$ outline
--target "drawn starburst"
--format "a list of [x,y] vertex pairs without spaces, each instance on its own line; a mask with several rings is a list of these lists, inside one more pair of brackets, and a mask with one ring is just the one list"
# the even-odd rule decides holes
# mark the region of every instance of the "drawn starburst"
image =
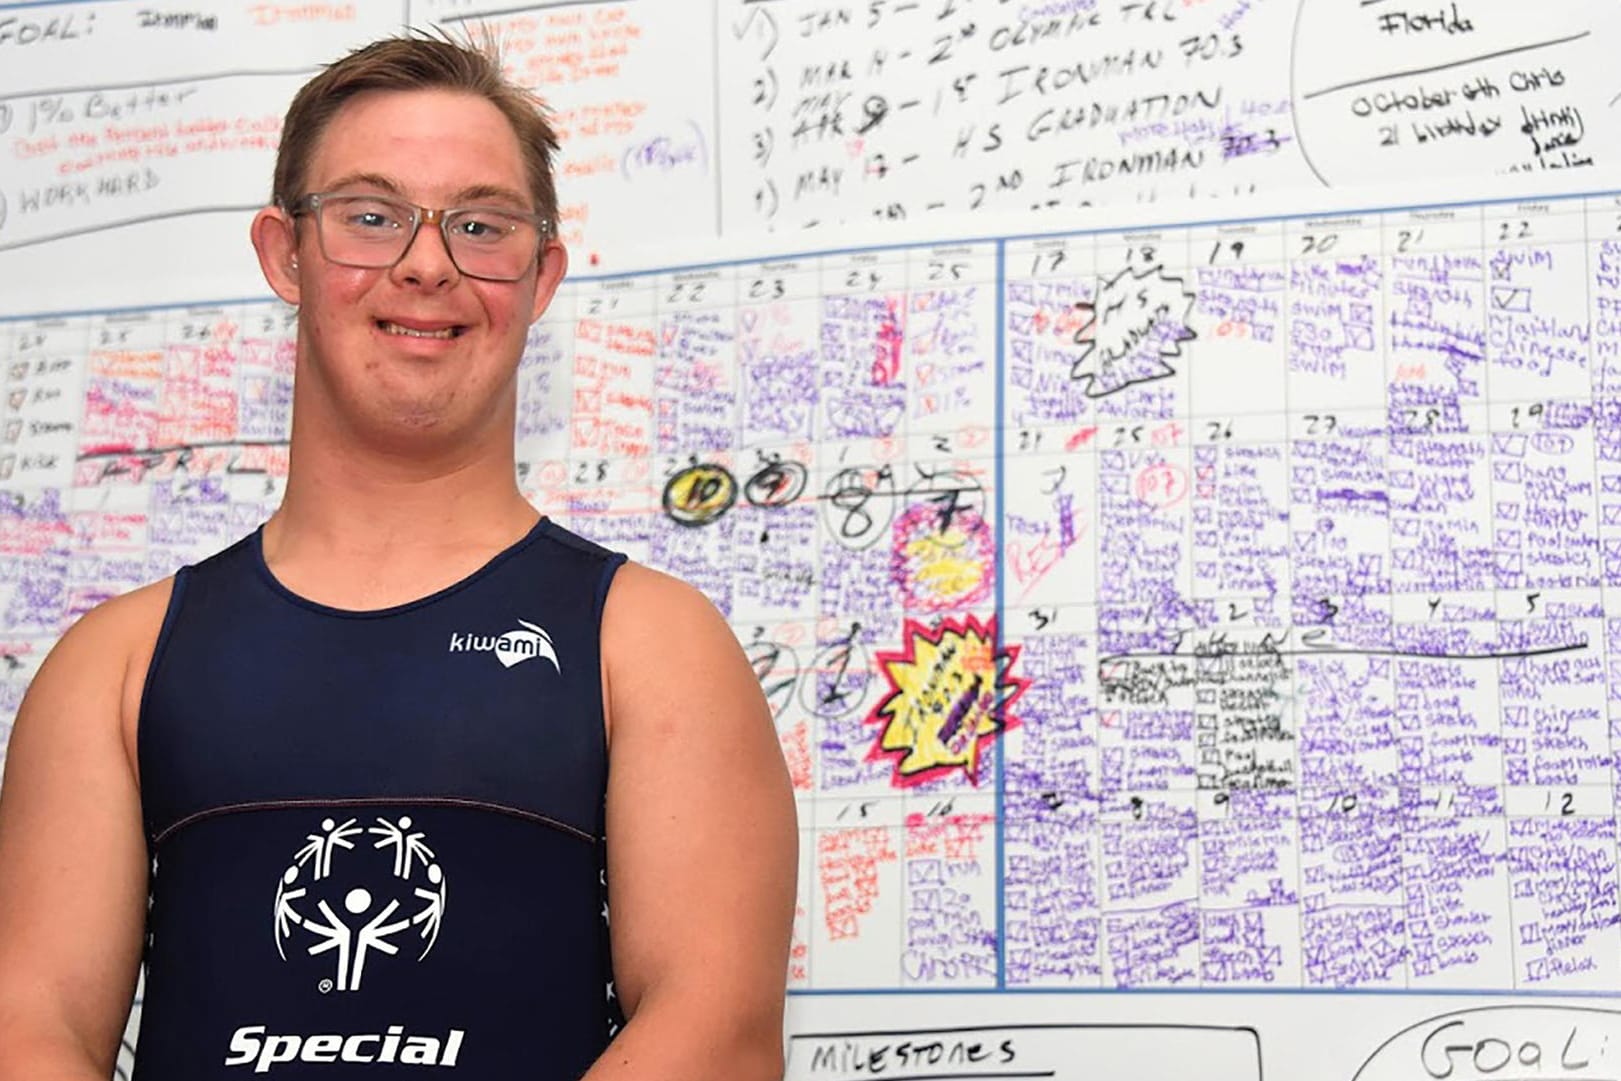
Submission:
[[890,691],[867,718],[867,723],[883,726],[867,758],[875,761],[887,755],[894,758],[893,784],[906,788],[960,769],[976,785],[984,747],[1002,732],[1020,723],[1007,710],[1029,684],[1030,680],[1010,674],[1020,647],[998,647],[995,617],[983,623],[971,614],[961,621],[946,617],[932,629],[908,619],[903,634],[904,650],[877,653],[878,667],[889,682]]

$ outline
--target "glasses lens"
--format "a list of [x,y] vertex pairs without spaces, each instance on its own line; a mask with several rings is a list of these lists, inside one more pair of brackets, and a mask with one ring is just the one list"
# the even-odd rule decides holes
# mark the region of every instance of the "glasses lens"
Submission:
[[375,196],[328,196],[321,199],[318,219],[323,249],[327,258],[335,262],[359,267],[387,267],[397,261],[411,237],[415,211],[409,205]]
[[450,251],[462,273],[477,277],[501,280],[518,280],[528,271],[538,251],[540,236],[539,227],[524,217],[489,208],[471,208],[457,211],[446,217],[444,225]]

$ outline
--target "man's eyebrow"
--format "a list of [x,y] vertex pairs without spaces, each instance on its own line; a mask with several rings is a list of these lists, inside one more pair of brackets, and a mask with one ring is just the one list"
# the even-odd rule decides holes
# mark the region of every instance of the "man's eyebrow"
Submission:
[[459,205],[494,200],[513,204],[528,210],[529,200],[524,194],[500,185],[480,184],[461,189],[454,195],[454,202]]
[[[458,190],[451,199],[451,205],[459,206],[491,201],[511,204],[516,208],[529,210],[529,200],[525,194],[505,186],[493,184],[476,184]],[[386,175],[367,172],[357,172],[342,176],[326,184],[326,190],[338,191],[359,186],[368,186],[380,189],[402,199],[408,199],[404,186]]]
[[335,191],[362,185],[379,188],[398,196],[404,196],[403,187],[390,178],[381,174],[361,172],[348,174],[326,184],[327,190]]

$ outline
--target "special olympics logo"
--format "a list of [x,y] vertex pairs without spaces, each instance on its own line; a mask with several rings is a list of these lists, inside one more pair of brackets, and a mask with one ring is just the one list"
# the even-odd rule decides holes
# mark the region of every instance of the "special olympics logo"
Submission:
[[422,944],[417,960],[425,958],[437,939],[446,901],[446,881],[442,866],[408,815],[393,820],[377,816],[375,825],[363,828],[354,817],[340,823],[330,816],[321,822],[319,832],[310,833],[278,881],[274,911],[274,931],[279,955],[287,961],[287,947],[297,935],[309,955],[333,954],[336,978],[322,978],[320,991],[359,991],[368,955],[374,951],[393,956],[400,952],[400,940],[413,931]]

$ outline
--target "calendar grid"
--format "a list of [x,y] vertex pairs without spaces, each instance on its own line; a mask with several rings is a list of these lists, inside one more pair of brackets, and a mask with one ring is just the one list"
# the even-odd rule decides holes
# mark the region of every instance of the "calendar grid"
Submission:
[[[1621,921],[1613,896],[1572,917],[1550,868],[1618,890],[1605,477],[1610,374],[1593,339],[1602,311],[1593,220],[1614,197],[1354,211],[801,254],[572,280],[531,338],[521,370],[523,488],[564,525],[694,578],[728,614],[768,693],[796,776],[803,844],[796,993],[887,991],[1296,990],[1596,993],[1621,971]],[[268,513],[281,484],[291,329],[274,301],[250,299],[8,319],[5,433],[11,431],[0,581],[17,684],[67,620],[136,579],[203,556]],[[976,672],[989,680],[974,737],[948,753],[919,738],[936,697]],[[142,434],[127,446],[96,442],[117,425]],[[906,708],[912,744],[885,749]],[[938,658],[953,650],[979,659],[960,672]]]

